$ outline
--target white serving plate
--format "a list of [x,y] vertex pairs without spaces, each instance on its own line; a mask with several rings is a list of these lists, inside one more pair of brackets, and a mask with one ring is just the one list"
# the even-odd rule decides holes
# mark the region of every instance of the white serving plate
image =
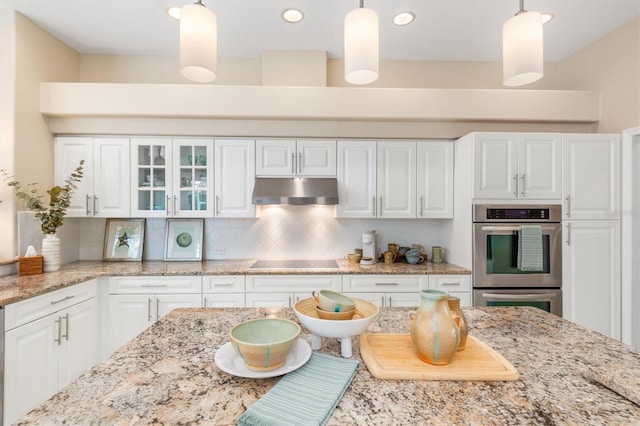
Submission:
[[309,343],[299,338],[287,357],[285,364],[277,369],[268,371],[253,371],[246,367],[242,358],[233,348],[231,341],[219,348],[214,357],[216,365],[222,370],[230,374],[241,377],[252,378],[265,378],[274,377],[288,373],[297,369],[304,365],[311,356],[312,352]]

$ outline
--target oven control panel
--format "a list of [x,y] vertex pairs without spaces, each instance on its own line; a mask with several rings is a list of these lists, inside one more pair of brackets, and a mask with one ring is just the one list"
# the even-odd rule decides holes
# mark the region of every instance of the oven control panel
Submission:
[[509,206],[505,205],[475,205],[473,222],[561,222],[561,205],[513,205]]
[[545,220],[549,218],[549,209],[513,209],[491,208],[487,210],[487,219],[514,219],[518,220],[537,219]]

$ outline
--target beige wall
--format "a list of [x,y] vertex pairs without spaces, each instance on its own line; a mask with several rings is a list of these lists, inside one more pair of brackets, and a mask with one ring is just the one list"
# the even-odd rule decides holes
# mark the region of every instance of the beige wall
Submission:
[[560,64],[558,85],[565,89],[584,89],[599,90],[601,99],[601,120],[595,127],[594,131],[601,133],[620,133],[624,130],[640,125],[640,16],[568,58]]
[[[24,184],[35,182],[39,183],[40,192],[46,196],[45,190],[51,187],[54,182],[53,151],[53,137],[46,121],[39,112],[39,85],[41,81],[73,81],[79,79],[79,54],[20,14],[5,11],[0,14],[1,23],[10,25],[2,25],[2,32],[8,31],[7,41],[2,33],[3,46],[15,51],[14,60],[9,61],[8,68],[0,75],[3,92],[7,94],[12,105],[7,113],[8,120],[2,120],[0,142],[2,149],[2,168],[7,168]],[[1,212],[1,222],[10,224],[2,233],[3,243],[0,247],[0,259],[12,258],[17,255],[16,210],[23,210],[22,203],[13,203],[16,199],[9,193],[13,206],[3,206]],[[5,153],[12,158],[5,163]],[[3,108],[0,112],[3,117],[5,112]],[[7,67],[3,60],[3,67]],[[12,244],[5,244],[8,240]]]

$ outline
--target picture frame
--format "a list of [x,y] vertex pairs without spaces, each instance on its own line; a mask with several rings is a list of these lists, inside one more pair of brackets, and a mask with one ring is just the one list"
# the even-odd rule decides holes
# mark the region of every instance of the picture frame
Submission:
[[203,251],[203,237],[204,219],[167,219],[164,260],[167,261],[202,261]]
[[145,229],[145,219],[124,219],[108,218],[106,221],[103,254],[103,261],[141,261],[143,253]]

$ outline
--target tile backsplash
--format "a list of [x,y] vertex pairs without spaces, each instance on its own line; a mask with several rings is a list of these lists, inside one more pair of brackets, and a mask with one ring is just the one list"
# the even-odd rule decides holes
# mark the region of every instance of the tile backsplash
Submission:
[[[261,206],[261,218],[249,219],[206,219],[204,230],[204,259],[281,258],[338,258],[362,246],[362,231],[377,230],[382,247],[391,242],[409,246],[414,243],[420,243],[426,247],[443,244],[440,230],[443,220],[367,219],[335,219],[333,207],[309,206]],[[101,260],[102,256],[106,219],[94,218],[65,218],[64,226],[58,232],[61,242],[63,263],[79,260]],[[164,255],[166,219],[151,218],[146,220],[145,240],[143,256],[144,260],[162,260]],[[22,256],[28,245],[33,245],[40,253],[41,241],[39,223],[30,212],[19,212],[19,251]]]

